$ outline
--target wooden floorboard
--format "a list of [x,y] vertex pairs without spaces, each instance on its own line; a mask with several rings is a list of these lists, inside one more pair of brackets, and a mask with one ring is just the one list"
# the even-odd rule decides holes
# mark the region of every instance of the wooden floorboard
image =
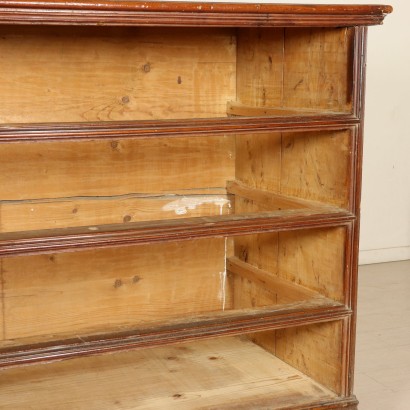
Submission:
[[314,402],[320,405],[337,399],[335,394],[251,342],[247,338],[229,337],[123,353],[84,358],[0,371],[0,407],[4,410],[40,409],[44,410],[85,409],[89,410],[120,409],[176,409],[180,410],[207,409],[258,409],[262,408],[279,409],[298,408],[305,404]]

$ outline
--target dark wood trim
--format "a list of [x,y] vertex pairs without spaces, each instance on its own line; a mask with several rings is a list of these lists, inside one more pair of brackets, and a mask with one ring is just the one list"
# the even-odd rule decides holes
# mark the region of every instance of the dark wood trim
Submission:
[[121,246],[150,243],[222,236],[233,236],[267,232],[313,228],[322,228],[347,225],[356,219],[354,215],[343,209],[330,207],[325,209],[319,207],[316,212],[311,209],[301,209],[285,211],[266,212],[255,214],[229,215],[206,217],[188,218],[180,220],[170,220],[147,222],[141,222],[83,227],[65,228],[18,232],[0,234],[0,257],[28,254],[48,253]]
[[312,4],[308,5],[298,4],[268,4],[246,3],[213,3],[174,1],[166,2],[155,1],[111,0],[98,1],[94,0],[77,0],[73,1],[59,0],[0,0],[0,7],[11,7],[20,8],[43,9],[96,10],[119,11],[129,10],[134,11],[143,11],[148,13],[161,11],[170,12],[178,11],[190,13],[205,13],[209,12],[216,13],[253,13],[258,14],[262,13],[289,14],[299,15],[308,14],[326,15],[330,14],[339,15],[380,15],[392,12],[392,7],[387,5],[336,5],[328,4],[324,5]]
[[355,155],[355,172],[352,179],[352,187],[354,194],[352,208],[352,213],[356,215],[356,219],[352,224],[352,231],[351,238],[353,250],[350,262],[352,267],[351,272],[351,277],[350,300],[348,305],[352,308],[353,312],[352,316],[347,320],[349,332],[348,336],[349,346],[349,371],[347,375],[348,379],[348,392],[353,393],[356,334],[357,314],[358,265],[359,259],[360,216],[361,191],[362,183],[363,145],[364,116],[365,102],[365,92],[367,41],[367,27],[356,28],[357,48],[356,54],[360,57],[360,68],[357,72],[356,82],[358,83],[357,101],[358,107],[357,114],[361,121],[355,133],[355,145],[354,149]]
[[12,124],[8,125],[0,125],[0,143],[21,142],[73,140],[118,139],[131,138],[147,138],[170,137],[214,135],[220,134],[261,133],[281,131],[305,131],[338,130],[355,126],[360,123],[360,119],[350,114],[327,114],[310,116],[301,114],[297,116],[261,117],[257,118],[248,117],[244,118],[212,118],[199,120],[195,119],[154,121],[136,121],[85,123]]
[[56,0],[47,1],[31,0],[0,0],[0,23],[7,24],[21,24],[98,25],[195,26],[223,26],[227,27],[254,26],[262,27],[273,26],[279,27],[294,26],[318,26],[325,27],[371,25],[381,24],[385,15],[392,11],[392,7],[384,5],[311,5],[257,4],[206,3],[190,2],[165,2],[119,1],[107,0],[103,1],[89,0],[72,1]]
[[144,347],[151,347],[218,336],[237,335],[252,332],[278,329],[293,326],[305,325],[342,319],[351,315],[352,311],[342,304],[323,297],[308,301],[272,307],[213,313],[213,315],[175,321],[170,324],[145,329],[137,328],[126,331],[77,337],[20,346],[12,346],[0,349],[0,368],[44,361],[60,360],[74,357],[98,354]]

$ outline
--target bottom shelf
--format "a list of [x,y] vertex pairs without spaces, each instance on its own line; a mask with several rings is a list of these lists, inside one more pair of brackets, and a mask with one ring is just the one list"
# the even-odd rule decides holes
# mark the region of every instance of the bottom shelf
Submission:
[[342,398],[261,348],[244,337],[225,337],[170,346],[91,357],[80,358],[59,362],[0,370],[0,403],[2,409],[81,409],[179,409],[306,409],[314,408],[327,409],[355,409],[357,403],[354,397]]

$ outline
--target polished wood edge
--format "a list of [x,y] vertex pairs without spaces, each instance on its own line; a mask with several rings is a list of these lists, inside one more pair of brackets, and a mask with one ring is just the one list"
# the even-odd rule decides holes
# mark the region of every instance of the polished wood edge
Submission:
[[167,2],[115,1],[111,0],[99,1],[75,1],[53,0],[49,1],[27,0],[1,0],[0,5],[0,23],[15,24],[62,24],[113,25],[212,26],[339,26],[370,25],[381,24],[386,14],[393,12],[391,6],[381,5],[303,5],[236,3]]
[[284,305],[279,308],[262,308],[249,310],[245,313],[239,312],[224,312],[205,318],[198,318],[189,322],[182,320],[169,325],[144,330],[138,329],[113,333],[79,337],[36,344],[9,347],[0,349],[0,367],[7,367],[39,362],[58,360],[138,348],[145,348],[219,336],[241,335],[245,333],[278,329],[293,326],[304,326],[310,324],[339,320],[351,315],[351,310],[341,304],[325,298],[310,301]]
[[257,214],[229,215],[208,217],[188,218],[184,220],[169,220],[144,223],[139,222],[126,224],[102,225],[96,227],[64,228],[0,234],[0,257],[45,253],[49,253],[121,246],[183,240],[189,240],[222,236],[234,236],[268,232],[314,228],[322,228],[347,225],[355,220],[355,216],[346,210],[334,208],[333,211],[320,209],[317,213],[310,210],[303,210],[267,212]]
[[91,10],[107,10],[111,11],[130,10],[138,10],[146,12],[165,11],[169,12],[176,11],[203,13],[212,12],[237,13],[237,12],[254,13],[258,14],[263,13],[292,14],[355,14],[377,15],[391,13],[393,9],[392,6],[376,4],[372,5],[361,4],[357,5],[349,4],[342,5],[328,4],[321,5],[315,4],[289,4],[267,3],[263,4],[253,3],[234,3],[230,2],[222,3],[171,1],[167,2],[153,1],[107,0],[102,1],[98,0],[78,0],[74,1],[60,0],[0,0],[0,8],[11,7],[21,8],[50,9]]
[[133,121],[129,122],[75,123],[0,125],[0,143],[54,141],[112,139],[139,138],[143,139],[165,137],[200,136],[208,135],[254,133],[259,133],[281,131],[307,131],[336,130],[353,127],[360,123],[360,119],[352,115],[337,114],[333,115],[305,116],[286,116],[274,118],[225,118],[197,120]]

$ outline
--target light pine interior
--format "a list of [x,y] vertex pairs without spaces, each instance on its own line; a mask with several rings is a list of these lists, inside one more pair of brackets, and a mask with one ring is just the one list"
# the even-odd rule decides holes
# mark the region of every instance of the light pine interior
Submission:
[[[0,52],[8,57],[0,66],[0,83],[4,103],[0,106],[0,123],[77,122],[181,119],[253,115],[290,115],[313,112],[351,112],[351,95],[349,86],[352,68],[353,29],[295,28],[236,29],[176,28],[36,27],[1,26]],[[8,232],[168,219],[302,208],[297,202],[285,204],[277,195],[267,200],[263,193],[256,196],[245,188],[254,188],[276,194],[317,201],[343,208],[350,207],[348,188],[351,167],[352,133],[346,131],[202,136],[137,140],[100,140],[81,142],[51,142],[0,145],[2,172],[0,176],[0,232]],[[240,195],[228,183],[235,180],[244,185]]]
[[[344,297],[345,241],[345,228],[331,228],[282,233],[274,233],[225,238],[205,239],[63,253],[10,257],[1,259],[3,325],[2,346],[38,342],[49,336],[63,338],[100,333],[109,333],[164,325],[175,320],[190,322],[211,313],[221,316],[228,311],[247,312],[252,309],[281,307],[287,305],[296,307],[303,302],[306,309],[332,301],[343,302]],[[316,259],[320,248],[323,258]]]
[[[232,409],[271,408],[274,402],[275,408],[304,407],[310,405],[339,400],[336,394],[296,369],[280,360],[244,338],[224,337],[215,339],[150,349],[84,358],[12,369],[0,374],[0,382],[2,386],[2,409],[7,410],[29,407],[32,402],[40,402],[43,410],[53,410],[57,407],[62,410],[84,407],[91,410],[130,409],[163,409],[188,410],[205,408],[215,410],[223,408]],[[322,350],[318,356],[326,360],[326,351]]]
[[[25,123],[156,120],[325,113],[349,113],[352,109],[352,29],[268,29],[44,28],[0,27],[0,54],[8,56],[0,66],[0,85],[4,102],[0,107],[0,124]],[[184,218],[306,209],[315,211],[319,205],[351,209],[350,188],[354,132],[349,130],[297,132],[136,139],[0,144],[0,233],[56,228]],[[0,347],[55,338],[152,326],[227,311],[275,307],[325,298],[340,302],[345,301],[346,228],[342,227],[163,243],[100,250],[1,258]],[[341,369],[345,354],[342,342],[345,322],[339,321],[250,335],[250,339],[265,349],[263,353],[256,345],[245,342],[247,349],[275,361],[273,354],[338,394],[343,392]],[[243,355],[237,339],[223,338],[219,347],[235,360]],[[158,362],[157,355],[174,350],[170,347],[148,353],[137,353],[149,364]],[[316,383],[292,369],[289,377],[307,379],[306,391],[317,391]],[[184,377],[189,378],[195,367],[190,364]],[[327,390],[322,397],[332,397]]]
[[0,82],[4,103],[0,108],[0,123],[81,122],[226,117],[228,102],[253,107],[287,108],[336,112],[350,112],[352,108],[352,91],[349,87],[352,75],[353,30],[346,28],[241,28],[235,29],[219,28],[147,28],[141,27],[119,28],[97,27],[23,27],[1,26],[0,31],[0,55],[7,55],[0,67]]
[[326,206],[350,208],[349,179],[351,175],[351,163],[352,131],[339,131],[251,134],[223,136],[206,136],[107,141],[27,143],[21,144],[0,144],[0,154],[2,158],[2,171],[0,175],[0,233],[83,226],[117,224],[197,217],[294,210],[299,209],[308,213],[329,212]]

